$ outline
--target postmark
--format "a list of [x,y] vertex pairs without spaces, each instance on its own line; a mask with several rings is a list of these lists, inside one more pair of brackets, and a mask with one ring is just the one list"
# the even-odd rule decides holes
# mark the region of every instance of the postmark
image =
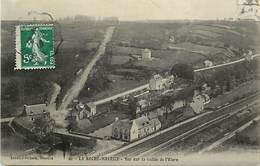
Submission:
[[260,4],[259,0],[237,0],[238,17],[240,19],[249,19],[253,20],[258,21],[260,20],[260,12],[259,14],[260,7],[259,9]]
[[53,69],[55,68],[54,45],[54,28],[53,24],[32,24],[28,25],[20,25],[16,26],[16,64],[15,68],[16,70],[25,69]]

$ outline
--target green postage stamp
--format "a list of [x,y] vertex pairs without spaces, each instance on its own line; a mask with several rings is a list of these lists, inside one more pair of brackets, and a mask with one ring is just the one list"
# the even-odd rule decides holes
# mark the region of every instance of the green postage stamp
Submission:
[[54,45],[54,28],[53,24],[32,24],[28,25],[20,25],[16,26],[16,64],[15,69],[51,69],[55,68]]

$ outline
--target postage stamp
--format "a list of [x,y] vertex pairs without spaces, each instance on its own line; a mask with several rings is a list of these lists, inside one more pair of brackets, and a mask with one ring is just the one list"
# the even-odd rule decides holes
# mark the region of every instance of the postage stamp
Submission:
[[19,70],[20,69],[51,69],[55,68],[54,45],[54,28],[53,24],[32,24],[28,25],[20,25],[16,26],[16,64],[15,69]]

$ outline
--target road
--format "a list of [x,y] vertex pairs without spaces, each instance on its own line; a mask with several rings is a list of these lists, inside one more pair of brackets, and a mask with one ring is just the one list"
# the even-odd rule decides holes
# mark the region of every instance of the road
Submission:
[[146,84],[139,87],[136,87],[136,88],[126,91],[110,97],[100,100],[94,102],[95,105],[100,105],[108,102],[112,100],[114,100],[121,97],[128,95],[132,93],[146,89],[150,88],[149,87],[149,84]]
[[15,117],[11,117],[7,118],[4,118],[0,119],[0,122],[3,123],[7,123],[13,120]]
[[56,101],[57,97],[60,92],[61,88],[58,84],[54,82],[55,83],[52,83],[54,89],[49,103],[51,105],[56,103]]
[[[245,58],[244,58],[234,61],[218,65],[217,65],[210,67],[203,68],[194,70],[194,72],[199,72],[208,70],[222,67],[238,63],[248,60]],[[256,54],[251,57],[254,58],[255,58],[260,56],[260,54]]]
[[55,134],[63,136],[76,138],[84,140],[89,140],[93,138],[91,137],[86,136],[75,134],[69,133],[66,129],[55,129],[54,134]]
[[148,139],[148,137],[141,140],[146,140],[144,141],[138,141],[130,144],[126,146],[112,152],[107,155],[109,156],[135,156],[140,155],[152,149],[157,148],[155,147],[161,148],[160,145],[161,145],[168,141],[172,140],[176,137],[195,128],[217,118],[221,116],[223,116],[223,114],[229,114],[231,110],[237,110],[242,108],[246,105],[250,103],[255,102],[259,96],[254,95],[243,99],[224,107],[217,110],[213,112],[210,112],[204,115],[176,127],[171,127],[171,129],[165,129],[161,131],[157,132],[155,136]]
[[[107,98],[99,100],[94,102],[97,105],[99,105],[112,101],[110,100],[114,100],[118,98],[123,97],[132,93],[144,90],[145,89],[149,89],[149,84],[145,84],[145,85],[140,86],[130,90],[123,92]],[[234,61],[218,65],[217,65],[210,67],[203,68],[194,70],[194,72],[200,72],[209,70],[218,68],[234,64],[239,63],[247,60],[245,59],[247,58],[244,58]],[[252,56],[252,58],[256,58],[260,56],[260,54],[256,54]]]
[[106,47],[106,44],[111,40],[115,27],[108,27],[106,30],[105,36],[104,39],[99,47],[96,54],[95,53],[94,57],[86,67],[80,76],[74,81],[72,86],[67,92],[63,99],[61,104],[58,110],[65,110],[72,101],[73,99],[77,98],[80,93],[80,92],[84,87],[85,84],[92,69],[95,65],[98,60],[104,55]]
[[199,151],[199,155],[200,154],[207,152],[208,152],[222,144],[226,141],[235,136],[236,134],[236,133],[240,132],[244,130],[253,124],[254,121],[258,121],[260,120],[260,116],[257,116],[257,117],[243,125],[237,129],[226,135],[222,138],[220,139],[208,146]]

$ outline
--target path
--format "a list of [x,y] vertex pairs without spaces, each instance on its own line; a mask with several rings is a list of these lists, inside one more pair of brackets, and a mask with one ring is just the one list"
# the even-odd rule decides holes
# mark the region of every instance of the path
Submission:
[[[244,61],[248,60],[245,58],[243,58],[235,61],[234,61],[218,65],[210,67],[203,68],[194,70],[194,72],[199,72],[203,71],[217,68],[226,66],[238,63]],[[254,58],[255,58],[260,56],[260,54],[256,54],[251,57]]]
[[[149,84],[145,84],[145,85],[140,86],[130,90],[123,92],[107,98],[99,100],[94,102],[95,105],[100,105],[108,102],[112,100],[114,100],[118,98],[123,97],[132,93],[146,89],[149,89]],[[244,61],[246,61],[246,58],[244,58],[234,61],[218,65],[210,67],[203,68],[194,70],[194,72],[199,72],[208,70],[222,67],[238,63]],[[254,58],[255,58],[260,56],[260,54],[256,54],[251,57]]]
[[83,72],[74,82],[72,86],[67,92],[62,101],[62,103],[59,108],[58,110],[65,110],[72,101],[73,99],[77,98],[80,93],[80,92],[84,87],[85,84],[92,69],[95,65],[96,63],[101,57],[105,52],[106,46],[107,43],[111,40],[115,27],[108,27],[105,34],[105,37],[98,49],[97,52],[94,57],[86,67]]
[[149,84],[145,84],[145,85],[140,86],[130,90],[123,92],[107,98],[100,100],[94,102],[95,105],[98,105],[106,103],[112,100],[114,100],[118,98],[122,97],[135,92],[140,91],[144,89],[145,89],[149,88]]

